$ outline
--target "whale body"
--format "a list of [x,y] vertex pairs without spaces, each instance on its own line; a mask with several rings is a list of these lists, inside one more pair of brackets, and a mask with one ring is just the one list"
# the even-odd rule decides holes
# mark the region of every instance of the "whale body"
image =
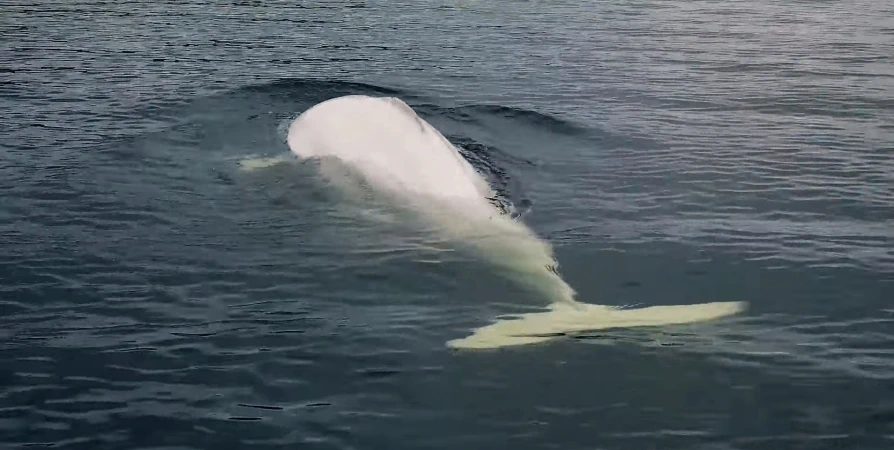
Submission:
[[[300,160],[334,161],[359,175],[370,188],[393,201],[394,205],[410,211],[445,237],[474,250],[505,275],[533,290],[546,300],[545,311],[498,318],[471,332],[468,336],[448,341],[446,345],[452,348],[494,348],[540,342],[571,333],[612,328],[693,323],[721,318],[741,312],[746,306],[740,302],[720,302],[627,309],[579,302],[574,291],[559,274],[551,246],[523,223],[493,203],[495,193],[487,181],[438,130],[417,115],[413,109],[398,98],[351,95],[323,101],[304,112],[290,124],[287,140],[290,151]],[[266,164],[255,162],[245,166],[255,169]],[[283,161],[279,157],[270,163]]]

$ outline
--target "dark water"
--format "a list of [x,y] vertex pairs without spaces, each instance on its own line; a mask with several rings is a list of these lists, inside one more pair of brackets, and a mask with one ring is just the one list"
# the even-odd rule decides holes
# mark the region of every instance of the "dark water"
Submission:
[[[663,449],[892,448],[894,444],[894,4],[887,1],[632,2],[427,0],[419,1],[48,2],[1,2],[0,24],[0,448],[41,447],[84,449],[386,448]],[[504,281],[470,253],[417,250],[418,232],[411,227],[374,225],[348,213],[305,165],[247,173],[237,169],[242,158],[281,154],[288,121],[317,101],[356,93],[401,96],[498,182],[506,198],[534,202],[525,222],[555,246],[563,274],[584,301],[615,305],[747,301],[751,308],[742,317],[710,324],[592,333],[540,345],[487,352],[453,353],[443,346],[497,315],[543,304],[523,288]]]

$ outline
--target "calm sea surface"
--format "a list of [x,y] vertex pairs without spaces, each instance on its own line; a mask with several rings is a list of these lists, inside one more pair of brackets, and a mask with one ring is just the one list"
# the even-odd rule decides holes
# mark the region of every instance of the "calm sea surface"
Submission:
[[[894,449],[894,1],[482,1],[0,1],[0,13],[0,448],[121,449]],[[642,306],[717,301],[748,301],[748,312],[732,319],[697,325],[602,331],[498,351],[453,352],[444,345],[497,316],[545,305],[541,298],[504,279],[471,252],[418,249],[420,231],[407,224],[365,220],[346,209],[307,165],[285,165],[251,173],[239,170],[240,159],[283,154],[290,120],[316,102],[346,94],[400,96],[455,143],[512,201],[533,203],[524,220],[554,246],[562,274],[587,303]],[[370,204],[369,213],[388,215],[387,204]]]

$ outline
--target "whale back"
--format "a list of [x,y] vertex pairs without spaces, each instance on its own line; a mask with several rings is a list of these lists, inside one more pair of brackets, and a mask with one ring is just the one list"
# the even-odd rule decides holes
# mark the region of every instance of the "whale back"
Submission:
[[370,97],[357,95],[335,98],[316,105],[306,111],[291,124],[287,141],[292,152],[301,158],[333,157],[362,173],[367,182],[398,195],[461,204],[464,211],[473,206],[484,209],[488,198],[494,195],[486,181],[443,135],[416,114],[414,110],[399,99],[390,97]]
[[556,265],[551,246],[539,238],[522,222],[491,202],[496,196],[486,180],[441,133],[417,115],[411,107],[397,98],[357,96],[346,96],[325,101],[310,108],[293,121],[289,129],[288,142],[291,151],[300,158],[315,158],[321,161],[321,171],[330,181],[346,191],[357,192],[356,182],[358,178],[378,191],[386,193],[399,205],[413,211],[416,217],[428,223],[433,230],[460,245],[475,251],[498,267],[506,269],[511,277],[525,279],[550,296],[570,300],[574,291],[553,271]]

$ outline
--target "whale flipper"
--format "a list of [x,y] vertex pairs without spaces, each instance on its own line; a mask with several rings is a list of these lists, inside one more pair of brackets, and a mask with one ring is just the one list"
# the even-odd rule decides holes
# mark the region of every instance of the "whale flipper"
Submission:
[[293,162],[296,160],[293,154],[282,154],[277,156],[269,157],[245,158],[239,162],[240,169],[244,171],[254,171],[271,167],[282,164]]

